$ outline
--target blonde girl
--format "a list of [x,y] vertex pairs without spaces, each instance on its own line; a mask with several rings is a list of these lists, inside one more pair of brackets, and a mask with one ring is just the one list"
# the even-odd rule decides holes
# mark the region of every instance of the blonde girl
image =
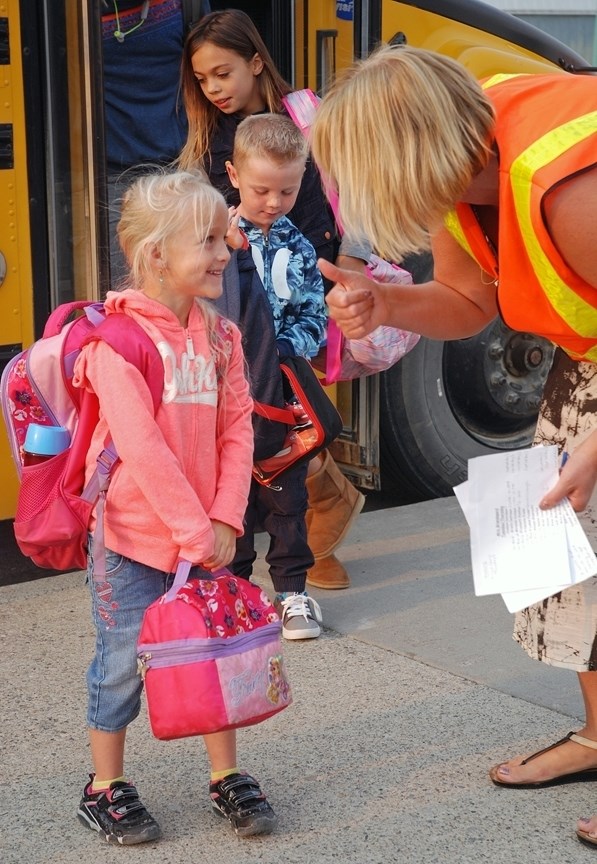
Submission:
[[[223,197],[195,172],[178,172],[141,177],[125,193],[118,235],[131,271],[122,291],[107,294],[106,312],[128,315],[151,337],[163,362],[164,384],[162,402],[155,414],[147,385],[139,370],[100,340],[84,347],[75,367],[75,384],[97,394],[101,416],[87,459],[86,471],[89,476],[108,433],[121,457],[108,490],[104,518],[106,581],[93,581],[93,524],[89,550],[89,580],[96,637],[95,656],[88,670],[88,727],[93,768],[78,809],[78,819],[109,842],[130,845],[158,839],[162,831],[124,772],[125,730],[139,713],[142,684],[136,668],[136,644],[144,610],[167,589],[179,558],[210,571],[230,563],[242,525],[250,482],[253,447],[251,407],[238,328],[217,315],[209,303],[221,295],[223,272],[230,256],[224,239],[228,228],[228,213]],[[237,771],[235,732],[224,732],[203,737],[211,765],[210,799],[215,812],[228,818],[238,834],[267,833],[275,825],[275,816],[254,778]]]

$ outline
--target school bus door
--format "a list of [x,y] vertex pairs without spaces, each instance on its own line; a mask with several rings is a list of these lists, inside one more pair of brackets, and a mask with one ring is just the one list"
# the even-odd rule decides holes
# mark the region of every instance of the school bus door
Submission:
[[[308,87],[323,96],[338,71],[351,63],[355,56],[368,53],[379,38],[380,3],[355,4],[348,2],[299,0],[295,4],[295,75],[292,83],[297,89]],[[379,376],[372,376],[357,381],[339,384],[330,389],[343,421],[343,431],[330,448],[336,461],[341,465],[343,471],[362,488],[380,489],[380,458],[378,424],[380,409]]]
[[[60,303],[77,298],[97,298],[105,273],[96,251],[101,245],[98,193],[101,188],[102,117],[97,95],[99,29],[100,13],[99,0],[0,0],[0,265],[0,372],[9,360],[40,336],[50,310]],[[16,503],[17,477],[4,431],[0,435],[0,519],[13,517]]]

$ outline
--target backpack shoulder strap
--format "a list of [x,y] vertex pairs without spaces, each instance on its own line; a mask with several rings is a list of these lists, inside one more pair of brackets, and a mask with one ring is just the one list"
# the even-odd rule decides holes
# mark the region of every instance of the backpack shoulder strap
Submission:
[[151,394],[155,413],[162,401],[164,381],[164,372],[162,360],[155,345],[143,328],[128,316],[123,313],[114,313],[106,316],[105,320],[84,340],[83,344],[100,340],[105,342],[124,358],[128,362],[133,364],[143,375]]
[[254,400],[253,405],[254,412],[268,420],[277,422],[292,426],[295,424],[295,416],[292,410],[288,408],[281,408],[263,403]]
[[[287,113],[304,136],[308,138],[320,101],[319,97],[309,88],[290,92],[283,97],[282,101]],[[344,233],[339,215],[338,195],[322,177],[324,190],[340,232]]]
[[198,22],[203,15],[208,14],[211,10],[209,0],[182,0],[183,26],[185,35],[188,30],[194,23]]
[[284,106],[290,117],[305,137],[308,137],[320,100],[313,91],[307,88],[305,89],[292,91],[284,96],[282,100]]
[[[164,381],[164,373],[162,361],[156,346],[140,325],[123,313],[113,313],[105,317],[81,343],[81,347],[94,341],[103,341],[141,372],[150,391],[155,415],[162,400]],[[104,520],[105,494],[109,484],[112,471],[119,458],[111,438],[108,433],[102,452],[98,455],[96,468],[80,495],[86,501],[97,502],[93,571],[93,579],[100,582],[106,578],[106,561],[104,535]],[[98,411],[97,396],[84,391],[92,399],[88,400]],[[86,407],[86,402],[82,401],[82,410]]]

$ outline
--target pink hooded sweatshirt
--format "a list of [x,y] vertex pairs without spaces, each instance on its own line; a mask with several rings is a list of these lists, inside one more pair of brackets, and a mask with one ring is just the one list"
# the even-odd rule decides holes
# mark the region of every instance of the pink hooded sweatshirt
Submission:
[[232,526],[240,537],[250,484],[253,452],[252,403],[245,375],[240,333],[233,323],[221,318],[221,325],[229,336],[230,358],[225,380],[218,385],[215,363],[202,313],[196,304],[192,308],[186,329],[166,306],[131,288],[121,292],[108,292],[105,304],[107,312],[123,312],[140,324],[154,342],[164,363],[164,387],[162,401],[155,417],[150,392],[139,370],[100,340],[85,347],[75,365],[74,384],[96,392],[100,405],[100,417],[87,458],[86,479],[91,475],[109,430],[121,461],[114,470],[107,495],[104,523],[106,547],[131,559],[166,572],[174,571],[178,557],[199,565],[215,551],[211,518]]

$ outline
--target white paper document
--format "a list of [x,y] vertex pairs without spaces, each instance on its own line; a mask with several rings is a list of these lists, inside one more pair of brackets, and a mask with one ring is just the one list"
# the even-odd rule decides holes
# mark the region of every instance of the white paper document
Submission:
[[557,446],[531,448],[469,459],[468,481],[454,489],[470,528],[472,567],[476,595],[502,594],[507,607],[512,612],[539,601],[597,573],[597,559],[570,503],[566,499],[550,510],[540,510],[539,501],[557,481],[559,460]]

